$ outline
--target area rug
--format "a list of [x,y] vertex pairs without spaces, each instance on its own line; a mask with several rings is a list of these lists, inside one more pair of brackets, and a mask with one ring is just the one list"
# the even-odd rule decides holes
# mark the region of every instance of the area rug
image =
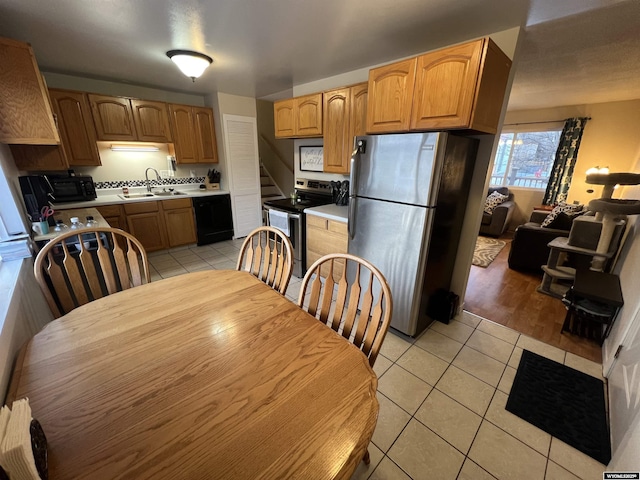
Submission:
[[607,466],[611,458],[611,449],[605,409],[604,386],[601,380],[526,350],[524,350],[505,409]]
[[506,244],[506,242],[500,240],[479,236],[478,235],[475,247],[472,263],[474,265],[486,268],[491,264]]

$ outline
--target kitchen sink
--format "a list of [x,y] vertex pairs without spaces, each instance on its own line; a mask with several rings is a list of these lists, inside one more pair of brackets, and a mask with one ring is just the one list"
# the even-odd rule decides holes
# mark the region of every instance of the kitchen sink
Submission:
[[136,199],[148,197],[152,197],[155,195],[151,193],[134,193],[132,194],[119,194],[118,196],[123,199]]
[[149,193],[148,192],[142,193],[118,194],[119,197],[126,200],[129,199],[137,199],[154,197],[159,196],[163,197],[166,196],[174,196],[187,195],[183,192],[177,191],[162,190],[164,191],[160,191]]
[[187,195],[183,192],[177,191],[172,191],[162,190],[164,191],[153,192],[153,195],[158,196],[170,196],[183,195]]

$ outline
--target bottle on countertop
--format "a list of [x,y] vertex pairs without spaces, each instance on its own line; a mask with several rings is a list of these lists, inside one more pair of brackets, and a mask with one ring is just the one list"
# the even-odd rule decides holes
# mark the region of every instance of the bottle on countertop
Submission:
[[87,216],[86,219],[86,227],[96,227],[98,226],[98,222],[95,220],[93,216]]
[[56,221],[56,224],[53,230],[56,232],[61,232],[65,231],[69,229],[69,226],[64,223],[64,221],[59,219],[59,220]]
[[76,229],[80,229],[85,227],[85,225],[80,222],[78,217],[72,217],[70,218],[71,224],[70,228],[73,230]]

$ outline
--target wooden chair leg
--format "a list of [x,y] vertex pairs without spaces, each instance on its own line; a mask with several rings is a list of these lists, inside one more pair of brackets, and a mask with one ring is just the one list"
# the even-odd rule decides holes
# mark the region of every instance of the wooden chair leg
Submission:
[[364,463],[367,465],[371,464],[370,463],[370,458],[369,451],[367,450],[363,458]]

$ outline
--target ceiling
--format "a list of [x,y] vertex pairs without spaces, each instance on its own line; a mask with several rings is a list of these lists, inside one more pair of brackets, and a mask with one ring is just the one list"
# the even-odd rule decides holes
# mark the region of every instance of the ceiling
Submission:
[[[525,24],[525,33],[509,106],[509,110],[633,99],[640,98],[640,5],[637,0],[455,0],[324,0],[315,2],[294,0],[89,0],[0,0],[0,35],[31,42],[41,70],[137,84],[190,93],[205,94],[216,91],[259,98],[289,90],[294,86]],[[214,63],[195,83],[181,74],[164,53],[172,49],[193,49],[214,58]]]

